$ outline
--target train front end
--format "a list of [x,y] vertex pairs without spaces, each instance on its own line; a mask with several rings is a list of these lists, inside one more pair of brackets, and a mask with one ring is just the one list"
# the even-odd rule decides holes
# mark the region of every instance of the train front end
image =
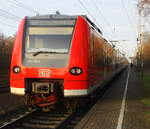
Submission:
[[14,94],[25,95],[27,105],[32,106],[48,106],[53,104],[57,102],[57,100],[61,99],[87,95],[87,76],[86,72],[87,66],[87,57],[88,43],[87,39],[82,38],[84,33],[86,35],[85,29],[88,30],[88,26],[87,25],[82,17],[74,17],[51,15],[44,15],[46,16],[25,17],[22,21],[19,27],[15,42],[12,56],[11,69],[10,81],[11,89],[11,93]]

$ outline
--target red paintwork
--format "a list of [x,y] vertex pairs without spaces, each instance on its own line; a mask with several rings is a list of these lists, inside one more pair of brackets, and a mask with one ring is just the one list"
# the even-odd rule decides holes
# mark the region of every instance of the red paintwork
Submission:
[[[36,96],[34,97],[35,101],[34,99],[35,103],[36,104],[41,107],[43,107],[51,105],[56,103],[57,99],[57,98],[56,94],[52,94],[52,95],[45,98],[43,98]],[[42,103],[41,104],[41,102],[42,102]]]
[[[101,36],[100,36],[93,30],[91,28],[88,22],[81,16],[79,16],[77,20],[72,39],[72,45],[70,49],[70,56],[68,66],[64,68],[43,68],[45,69],[49,69],[51,70],[51,74],[50,79],[64,79],[64,90],[67,89],[73,89],[71,90],[80,89],[89,89],[91,85],[97,84],[99,82],[104,80],[104,67],[102,66],[98,66],[96,65],[97,59],[97,55],[92,53],[92,43],[91,45],[92,34],[97,46],[95,47],[102,48],[104,47],[104,41]],[[24,67],[22,64],[22,51],[23,37],[26,19],[26,16],[21,22],[18,31],[14,45],[13,53],[12,56],[10,81],[11,87],[20,88],[25,88],[24,83],[25,85],[24,79],[27,78],[40,78],[38,74],[38,72],[39,68],[32,68]],[[82,68],[82,74],[77,76],[70,74],[69,69],[76,66]],[[13,66],[20,66],[21,68],[21,72],[17,74],[14,74],[12,70]],[[57,100],[55,95],[52,95],[45,99],[49,102]],[[109,66],[111,70],[107,71],[108,75],[111,75],[113,71],[117,69]],[[46,101],[42,99],[37,97],[35,99],[36,103],[40,103],[40,101]],[[41,106],[46,105],[44,104],[38,104]],[[103,58],[102,54],[100,58]]]
[[[90,29],[87,22],[81,17],[79,17],[77,21],[76,26],[74,32],[72,44],[72,46],[70,50],[70,56],[68,70],[72,67],[75,66],[77,66],[83,69],[81,70],[83,71],[81,75],[77,76],[72,75],[68,72],[66,73],[65,78],[65,82],[64,89],[87,89],[88,87],[88,85],[85,85],[85,84],[87,80],[87,76],[88,60],[89,55],[88,54],[88,45],[89,39],[84,37],[89,37],[90,35]],[[72,84],[74,85],[69,85]],[[72,79],[72,83],[71,81]],[[84,80],[85,82],[83,82]]]
[[[24,26],[26,18],[26,16],[21,22],[19,26],[19,27],[15,41],[13,50],[11,63],[10,76],[10,83],[11,87],[22,88],[24,88],[24,73],[23,75],[24,71],[24,67],[23,67],[21,62],[22,58],[22,43],[24,30]],[[14,74],[12,70],[12,68],[15,66],[20,66],[22,70],[23,71],[18,74]]]
[[[69,66],[66,68],[43,68],[46,69],[50,69],[51,71],[51,78],[55,78],[57,79],[59,78],[64,79],[64,84],[65,82],[64,89],[86,89],[88,86],[83,85],[83,80],[85,81],[87,80],[87,76],[88,58],[88,45],[89,39],[85,38],[84,37],[84,36],[88,37],[90,34],[89,32],[90,30],[88,25],[82,17],[79,17],[77,21],[76,26],[73,37],[73,39],[77,39],[78,40],[73,40],[72,45],[72,49],[71,47],[70,53]],[[28,68],[23,66],[21,62],[22,58],[22,54],[21,56],[22,50],[22,46],[23,34],[24,26],[26,18],[24,18],[21,23],[19,27],[18,31],[14,45],[14,47],[11,64],[11,80],[10,78],[11,87],[22,88],[24,88],[24,83],[20,83],[23,82],[24,82],[24,78],[39,78],[38,73],[39,68]],[[69,71],[70,68],[76,66],[78,66],[82,68],[83,72],[81,75],[77,76],[71,75]],[[17,74],[15,74],[12,72],[12,68],[15,66],[20,66],[21,68],[21,72]],[[78,85],[71,85],[70,87],[71,80],[73,84],[76,80]]]

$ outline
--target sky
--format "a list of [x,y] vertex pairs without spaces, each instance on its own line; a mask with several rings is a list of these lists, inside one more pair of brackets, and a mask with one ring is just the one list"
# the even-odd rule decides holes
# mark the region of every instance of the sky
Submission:
[[119,41],[117,42],[116,43],[116,48],[127,55],[128,56],[133,56],[136,48],[137,30],[138,23],[137,6],[137,1],[139,0],[0,0],[0,32],[6,34],[4,35],[10,36],[16,33],[17,31],[18,26],[22,18],[26,16],[32,16],[36,15],[36,11],[37,12],[42,15],[43,14],[55,14],[56,11],[58,11],[62,14],[69,15],[86,15],[96,24],[97,24],[102,31],[105,38],[110,41]]

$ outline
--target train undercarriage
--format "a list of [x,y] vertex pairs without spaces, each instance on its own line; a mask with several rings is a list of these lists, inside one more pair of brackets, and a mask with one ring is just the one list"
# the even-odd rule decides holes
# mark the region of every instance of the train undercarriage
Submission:
[[61,103],[66,109],[68,111],[72,111],[77,110],[82,107],[86,105],[89,100],[89,97],[85,96],[81,97],[64,97],[63,90],[63,80],[56,80],[38,79],[27,79],[26,82],[26,89],[25,102],[27,106],[28,104],[29,110],[31,110],[35,108],[39,107],[43,109],[43,111],[49,111],[53,106]]

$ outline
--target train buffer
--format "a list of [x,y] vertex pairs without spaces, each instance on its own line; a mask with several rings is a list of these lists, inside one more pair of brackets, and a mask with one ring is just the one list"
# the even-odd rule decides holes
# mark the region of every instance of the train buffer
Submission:
[[[136,72],[132,69],[126,69],[125,71],[121,73],[121,76],[117,77],[112,83],[108,90],[106,92],[98,101],[79,123],[77,125],[74,129],[150,129],[150,122],[146,121],[145,118],[145,108],[143,108],[143,105],[140,100],[141,98],[141,92],[142,92],[138,77],[137,76]],[[149,110],[150,112],[150,108],[149,106]]]

